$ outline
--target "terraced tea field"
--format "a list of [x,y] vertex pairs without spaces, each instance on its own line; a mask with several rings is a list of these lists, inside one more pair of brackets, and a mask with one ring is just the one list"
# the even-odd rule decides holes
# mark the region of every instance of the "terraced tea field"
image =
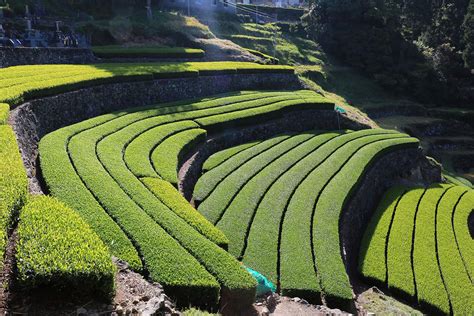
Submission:
[[472,315],[474,311],[474,287],[473,283],[474,263],[474,245],[473,232],[469,230],[469,219],[474,209],[474,190],[461,186],[435,184],[428,188],[416,188],[396,187],[387,192],[372,219],[364,236],[360,257],[360,271],[368,279],[389,288],[393,292],[420,305],[432,313],[463,315]]
[[359,131],[309,132],[298,134],[285,134],[266,140],[243,145],[222,151],[210,157],[204,165],[204,173],[196,184],[193,197],[199,204],[198,210],[229,238],[229,252],[250,267],[262,273],[279,286],[283,294],[302,297],[313,302],[321,302],[321,294],[330,306],[349,306],[353,296],[351,287],[340,252],[339,219],[348,199],[371,164],[379,157],[393,150],[418,146],[418,140],[394,131],[377,129]]
[[[354,312],[354,280],[349,278],[345,226],[348,211],[357,194],[367,192],[366,184],[381,159],[406,154],[414,163],[387,166],[391,179],[373,179],[382,188],[373,196],[367,193],[367,200],[374,202],[384,189],[398,180],[428,183],[427,159],[421,153],[418,140],[400,132],[385,129],[333,130],[339,123],[359,129],[362,125],[335,112],[335,105],[316,92],[305,90],[281,91],[238,91],[197,99],[154,104],[92,117],[108,111],[94,109],[105,97],[67,121],[70,108],[67,92],[93,86],[149,80],[229,74],[252,75],[248,85],[270,79],[263,87],[273,84],[273,77],[263,76],[257,80],[258,74],[277,75],[275,81],[284,86],[295,70],[286,66],[269,66],[238,62],[164,63],[22,66],[0,69],[0,254],[16,258],[15,281],[21,290],[50,288],[91,293],[106,300],[114,296],[116,268],[110,257],[115,256],[150,280],[162,284],[166,293],[181,307],[193,306],[215,311],[229,304],[239,308],[251,306],[255,301],[257,282],[245,267],[256,270],[275,283],[279,293]],[[383,284],[395,295],[420,303],[424,310],[451,314],[472,314],[473,240],[467,222],[472,220],[473,190],[466,186],[438,184],[427,189],[398,187],[389,191],[377,210],[360,210],[362,219],[375,212],[364,237],[360,258],[360,269],[368,284]],[[28,194],[28,177],[35,178],[49,196],[34,197]],[[58,118],[52,117],[55,98],[36,99],[59,94],[65,105]],[[194,204],[185,199],[178,188],[192,192]],[[295,133],[286,129],[303,131],[303,126],[331,128]],[[205,96],[211,92],[199,85],[196,94]],[[11,254],[8,245],[16,245],[16,254]],[[179,84],[172,80],[162,80],[160,84]],[[39,148],[39,161],[36,165],[36,144]],[[302,125],[289,126],[302,118]],[[232,91],[229,81],[223,90]],[[76,99],[70,103],[81,107]],[[354,225],[365,227],[366,221]],[[9,119],[10,107],[15,112]]]
[[310,91],[292,92],[244,92],[215,97],[199,102],[179,102],[154,106],[100,116],[50,133],[41,140],[40,147],[41,168],[48,187],[51,193],[78,211],[98,234],[114,255],[129,262],[133,268],[145,270],[152,279],[164,285],[168,293],[180,303],[208,307],[217,306],[221,286],[243,304],[251,304],[255,295],[255,281],[241,266],[238,261],[226,252],[228,242],[227,238],[184,200],[172,185],[177,185],[177,171],[181,153],[186,152],[189,147],[205,138],[208,128],[245,125],[258,120],[280,117],[289,111],[308,109],[333,110],[333,105],[317,94]]

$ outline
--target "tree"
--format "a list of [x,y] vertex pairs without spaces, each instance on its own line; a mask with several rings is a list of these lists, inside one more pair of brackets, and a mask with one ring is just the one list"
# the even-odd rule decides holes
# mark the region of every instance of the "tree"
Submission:
[[463,25],[464,34],[463,39],[465,47],[463,54],[463,59],[466,67],[470,69],[474,69],[474,0],[471,0],[469,4]]

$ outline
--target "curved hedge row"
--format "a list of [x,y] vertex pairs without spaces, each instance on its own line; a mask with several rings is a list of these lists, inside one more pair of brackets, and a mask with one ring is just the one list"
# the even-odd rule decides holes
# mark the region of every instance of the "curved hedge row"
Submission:
[[145,46],[137,47],[123,47],[116,45],[110,45],[108,46],[96,46],[92,47],[92,50],[95,55],[100,58],[177,58],[200,58],[204,57],[204,51],[201,49],[196,49],[180,47]]
[[287,66],[264,65],[246,62],[176,62],[174,63],[125,63],[86,65],[35,65],[17,66],[0,69],[0,103],[7,103],[15,105],[34,98],[42,97],[102,84],[172,78],[195,77],[207,75],[249,73],[294,73],[294,68]]
[[394,188],[387,193],[373,217],[365,233],[360,254],[360,271],[364,276],[381,284],[387,285],[395,292],[409,299],[417,301],[427,312],[466,315],[474,313],[474,288],[472,276],[474,241],[469,233],[468,218],[474,207],[474,191],[462,186],[435,184],[428,188]]
[[[135,268],[140,268],[140,263],[135,256],[139,254],[150,277],[164,285],[168,293],[184,306],[189,304],[211,308],[215,307],[218,301],[220,288],[235,301],[243,305],[253,302],[255,294],[255,281],[238,262],[222,248],[227,248],[228,241],[226,237],[193,208],[183,200],[172,185],[177,183],[177,169],[182,155],[197,141],[203,140],[208,128],[230,121],[234,124],[245,123],[253,117],[273,118],[276,111],[281,115],[288,111],[305,108],[326,110],[333,107],[325,99],[313,92],[301,91],[297,92],[253,92],[229,94],[194,102],[178,102],[136,109],[97,117],[56,131],[44,137],[40,143],[40,161],[45,180],[52,193],[72,207],[76,207],[107,244],[114,255],[126,260],[133,260]],[[112,232],[116,232],[118,239],[116,243]],[[58,163],[65,164],[65,168],[58,168]]]
[[1,125],[0,121],[0,268],[3,267],[3,260],[7,243],[8,232],[15,217],[25,201],[28,193],[28,182],[26,173],[18,147],[14,132],[9,125]]
[[[210,221],[215,223],[229,238],[229,251],[235,256],[241,258],[246,265],[261,272],[279,285],[283,294],[303,297],[314,302],[321,302],[321,294],[330,306],[348,307],[352,300],[352,292],[340,251],[339,230],[339,218],[350,196],[369,167],[381,155],[394,149],[419,146],[417,140],[395,131],[372,129],[354,132],[340,131],[329,133],[308,132],[295,135],[282,135],[256,144],[244,149],[228,150],[223,155],[226,159],[215,167],[204,173],[195,187],[195,198],[202,201],[198,208]],[[230,152],[236,153],[228,158]]]

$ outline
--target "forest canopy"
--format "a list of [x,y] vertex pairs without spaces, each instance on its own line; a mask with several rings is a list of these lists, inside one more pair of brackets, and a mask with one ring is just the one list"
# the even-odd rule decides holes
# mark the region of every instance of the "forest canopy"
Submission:
[[474,51],[474,0],[404,0],[400,1],[364,0],[312,0],[310,13],[306,16],[305,21],[309,32],[324,48],[342,61],[358,68],[369,74],[380,83],[393,91],[402,93],[409,92],[422,101],[451,105],[474,101],[473,85]]

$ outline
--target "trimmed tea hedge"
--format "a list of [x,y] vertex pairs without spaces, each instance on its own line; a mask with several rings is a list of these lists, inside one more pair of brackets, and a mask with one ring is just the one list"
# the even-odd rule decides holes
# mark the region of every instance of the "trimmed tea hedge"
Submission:
[[[45,177],[51,192],[72,205],[79,204],[85,217],[92,222],[95,215],[98,219],[95,228],[100,225],[109,226],[100,237],[110,242],[110,232],[118,228],[122,231],[120,236],[126,236],[138,251],[151,278],[163,284],[170,295],[181,305],[191,304],[211,308],[215,307],[219,298],[219,288],[223,289],[223,294],[244,305],[253,302],[255,294],[255,281],[241,265],[221,247],[227,248],[228,241],[225,236],[208,222],[182,198],[170,182],[177,183],[177,171],[182,155],[190,150],[195,140],[205,135],[206,130],[199,127],[197,120],[218,117],[230,112],[236,121],[248,118],[250,109],[255,116],[272,118],[272,111],[280,110],[282,101],[292,101],[287,107],[296,109],[310,98],[321,100],[321,104],[313,104],[310,109],[327,109],[326,101],[313,92],[302,91],[298,92],[237,92],[197,101],[178,102],[131,110],[97,117],[56,131],[43,138],[40,144],[40,157]],[[66,172],[61,176],[62,169],[57,167],[58,156],[67,165]],[[128,254],[128,244],[124,242],[116,253]],[[64,189],[71,181],[78,193]],[[110,250],[116,244],[108,243]]]
[[81,218],[78,214],[57,200],[46,196],[32,197],[21,211],[18,227],[18,239],[16,257],[18,272],[17,281],[19,286],[29,290],[35,288],[47,287],[52,288],[56,291],[79,292],[90,292],[95,293],[105,299],[110,299],[114,293],[115,267],[112,262],[109,252],[99,238]]
[[260,141],[256,141],[254,142],[246,143],[224,150],[218,152],[210,156],[205,162],[202,167],[202,170],[206,172],[218,166],[234,156],[235,155],[240,152],[250,148],[260,143]]
[[[389,286],[398,294],[416,300],[423,309],[431,313],[468,315],[473,313],[474,287],[471,276],[473,257],[473,241],[468,228],[468,217],[473,208],[473,191],[466,187],[441,184],[435,184],[426,189],[395,188],[389,191],[383,199],[376,213],[373,217],[365,233],[360,255],[360,271],[367,278]],[[386,247],[387,253],[381,250]],[[384,276],[388,274],[388,281]]]
[[178,181],[178,177],[177,175],[179,163],[183,154],[188,152],[189,148],[193,148],[197,144],[203,142],[206,138],[207,133],[206,130],[200,129],[192,129],[180,132],[168,138],[158,145],[151,154],[151,158],[153,165],[159,176],[177,187]]
[[455,208],[453,220],[454,230],[455,235],[458,246],[465,265],[472,282],[474,279],[474,240],[471,236],[468,225],[467,226],[469,216],[471,215],[474,209],[474,190],[470,190],[463,196]]
[[[219,226],[219,222],[228,208],[234,197],[240,192],[242,188],[249,180],[253,176],[259,172],[269,164],[291,150],[302,142],[308,139],[312,135],[295,135],[291,136],[284,136],[288,138],[240,166],[236,171],[228,175],[199,206],[198,210],[209,219]],[[233,246],[231,243],[231,250]]]
[[387,271],[386,255],[387,248],[386,243],[386,239],[388,235],[396,207],[406,190],[406,187],[394,187],[386,193],[384,198],[373,215],[364,235],[361,245],[360,256],[361,260],[359,262],[359,269],[364,276],[377,284],[385,284],[387,281],[386,277]]
[[141,179],[148,189],[156,195],[165,205],[176,213],[203,235],[224,249],[228,249],[228,239],[222,232],[209,222],[195,209],[189,204],[175,188],[175,187],[168,182],[157,178],[143,178]]
[[28,182],[27,177],[14,133],[11,127],[7,125],[0,125],[0,259],[0,267],[3,267],[3,260],[7,242],[7,234],[13,219],[25,201],[28,191]]
[[198,208],[207,218],[218,225],[229,238],[229,251],[243,260],[246,265],[257,270],[279,285],[283,294],[302,297],[313,302],[321,302],[321,293],[329,305],[347,308],[352,300],[352,292],[339,249],[339,217],[346,202],[366,171],[377,158],[388,151],[409,147],[418,147],[418,141],[395,131],[374,129],[355,132],[338,132],[321,134],[313,132],[276,137],[242,150],[235,149],[235,156],[227,157],[231,149],[226,150],[224,162],[206,172],[199,180],[195,192],[205,198]]
[[398,290],[412,298],[415,294],[415,284],[411,259],[411,255],[416,213],[418,208],[418,204],[422,197],[425,191],[422,187],[410,191],[405,194],[402,200],[398,203],[396,211],[393,218],[387,250],[387,261],[388,285],[393,291]]
[[246,62],[179,62],[174,63],[127,63],[84,65],[35,65],[17,66],[0,69],[0,102],[8,103],[14,105],[30,99],[47,96],[101,84],[165,78],[211,75],[225,73],[233,74],[238,73],[294,73],[294,68],[287,66],[263,65]]
[[435,238],[436,234],[435,224],[436,220],[436,214],[439,201],[451,186],[436,184],[427,189],[423,197],[420,201],[417,209],[414,238],[413,243],[413,266],[414,278],[416,282],[417,297],[420,304],[428,310],[430,310],[430,306],[437,306],[444,314],[449,314],[450,310],[449,298],[444,287],[443,280],[437,264],[436,249],[436,242]]
[[96,46],[92,48],[94,55],[101,58],[187,58],[191,59],[204,57],[204,51],[201,49],[197,49],[178,47],[145,46],[143,47],[123,47],[115,45],[108,46]]
[[6,124],[8,120],[10,107],[9,106],[8,104],[4,103],[0,103],[0,125]]

